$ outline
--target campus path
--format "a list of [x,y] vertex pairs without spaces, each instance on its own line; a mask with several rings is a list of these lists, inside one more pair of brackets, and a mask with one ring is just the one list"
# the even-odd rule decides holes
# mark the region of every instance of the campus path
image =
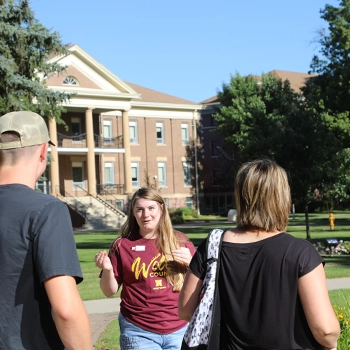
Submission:
[[[105,299],[84,301],[85,306],[89,315],[93,344],[95,344],[98,339],[103,332],[111,321],[117,318],[119,311],[120,298],[107,298]],[[328,290],[346,289],[350,289],[350,278],[336,278],[334,279],[328,279],[327,282]]]

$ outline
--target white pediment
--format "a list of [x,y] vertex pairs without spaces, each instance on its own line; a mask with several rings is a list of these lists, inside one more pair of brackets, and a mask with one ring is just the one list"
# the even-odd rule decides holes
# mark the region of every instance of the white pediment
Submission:
[[[50,59],[49,62],[57,62],[62,65],[67,67],[65,72],[62,74],[51,76],[46,81],[46,86],[52,89],[65,91],[70,93],[100,95],[112,96],[132,99],[140,96],[135,90],[96,60],[84,50],[77,45],[75,45],[69,48],[70,54],[65,56],[57,56]],[[74,77],[77,83],[76,85],[66,84],[63,83],[66,77]]]

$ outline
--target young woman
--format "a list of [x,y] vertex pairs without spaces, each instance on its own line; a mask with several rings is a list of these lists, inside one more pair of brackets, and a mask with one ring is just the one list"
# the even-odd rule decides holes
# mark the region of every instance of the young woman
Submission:
[[194,246],[184,234],[173,229],[167,209],[163,199],[156,190],[149,188],[140,188],[132,197],[127,221],[121,229],[121,236],[112,243],[108,256],[105,250],[95,255],[95,263],[97,267],[102,269],[100,281],[100,288],[106,296],[112,296],[122,286],[119,320],[120,330],[120,345],[122,350],[131,349],[147,349],[151,350],[168,349],[180,349],[183,336],[188,323],[178,318],[177,306],[178,298],[188,266],[195,251]]
[[[323,266],[325,262],[311,244],[305,240],[297,239],[285,233],[291,206],[291,197],[286,172],[274,162],[267,160],[257,160],[243,165],[238,172],[235,183],[235,199],[237,210],[237,227],[227,230],[224,234],[220,258],[219,291],[221,306],[221,330],[221,349],[229,350],[262,349],[286,350],[295,349],[336,349],[340,328],[329,299]],[[206,266],[204,262],[205,241],[199,247],[191,262],[179,299],[179,318],[189,321],[199,301],[199,295]]]

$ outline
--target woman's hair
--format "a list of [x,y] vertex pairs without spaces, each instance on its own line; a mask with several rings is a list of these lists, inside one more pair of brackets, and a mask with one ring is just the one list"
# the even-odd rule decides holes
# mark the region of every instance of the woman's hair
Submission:
[[236,177],[234,190],[237,213],[237,226],[261,229],[269,232],[284,231],[287,227],[291,204],[291,195],[287,175],[284,169],[271,160],[265,159],[245,163],[239,170]]
[[176,233],[172,226],[171,220],[164,200],[156,190],[152,188],[141,188],[135,192],[130,203],[127,220],[121,228],[121,236],[126,237],[135,232],[139,232],[139,226],[134,214],[134,207],[137,199],[142,198],[157,202],[161,211],[158,227],[156,229],[156,245],[158,248],[164,255],[166,259],[166,272],[167,274],[166,279],[173,287],[173,291],[180,291],[182,287],[187,268],[184,264],[175,260],[172,254],[172,250],[179,248],[182,241]]

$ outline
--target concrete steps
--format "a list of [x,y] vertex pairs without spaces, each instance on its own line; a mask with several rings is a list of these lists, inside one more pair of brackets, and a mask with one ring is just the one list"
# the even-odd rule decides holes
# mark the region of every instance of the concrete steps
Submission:
[[100,198],[96,198],[92,196],[81,196],[83,197],[66,198],[66,203],[73,205],[81,212],[85,213],[87,221],[81,229],[85,231],[96,230],[119,230],[126,220],[127,217],[126,214],[115,208]]

